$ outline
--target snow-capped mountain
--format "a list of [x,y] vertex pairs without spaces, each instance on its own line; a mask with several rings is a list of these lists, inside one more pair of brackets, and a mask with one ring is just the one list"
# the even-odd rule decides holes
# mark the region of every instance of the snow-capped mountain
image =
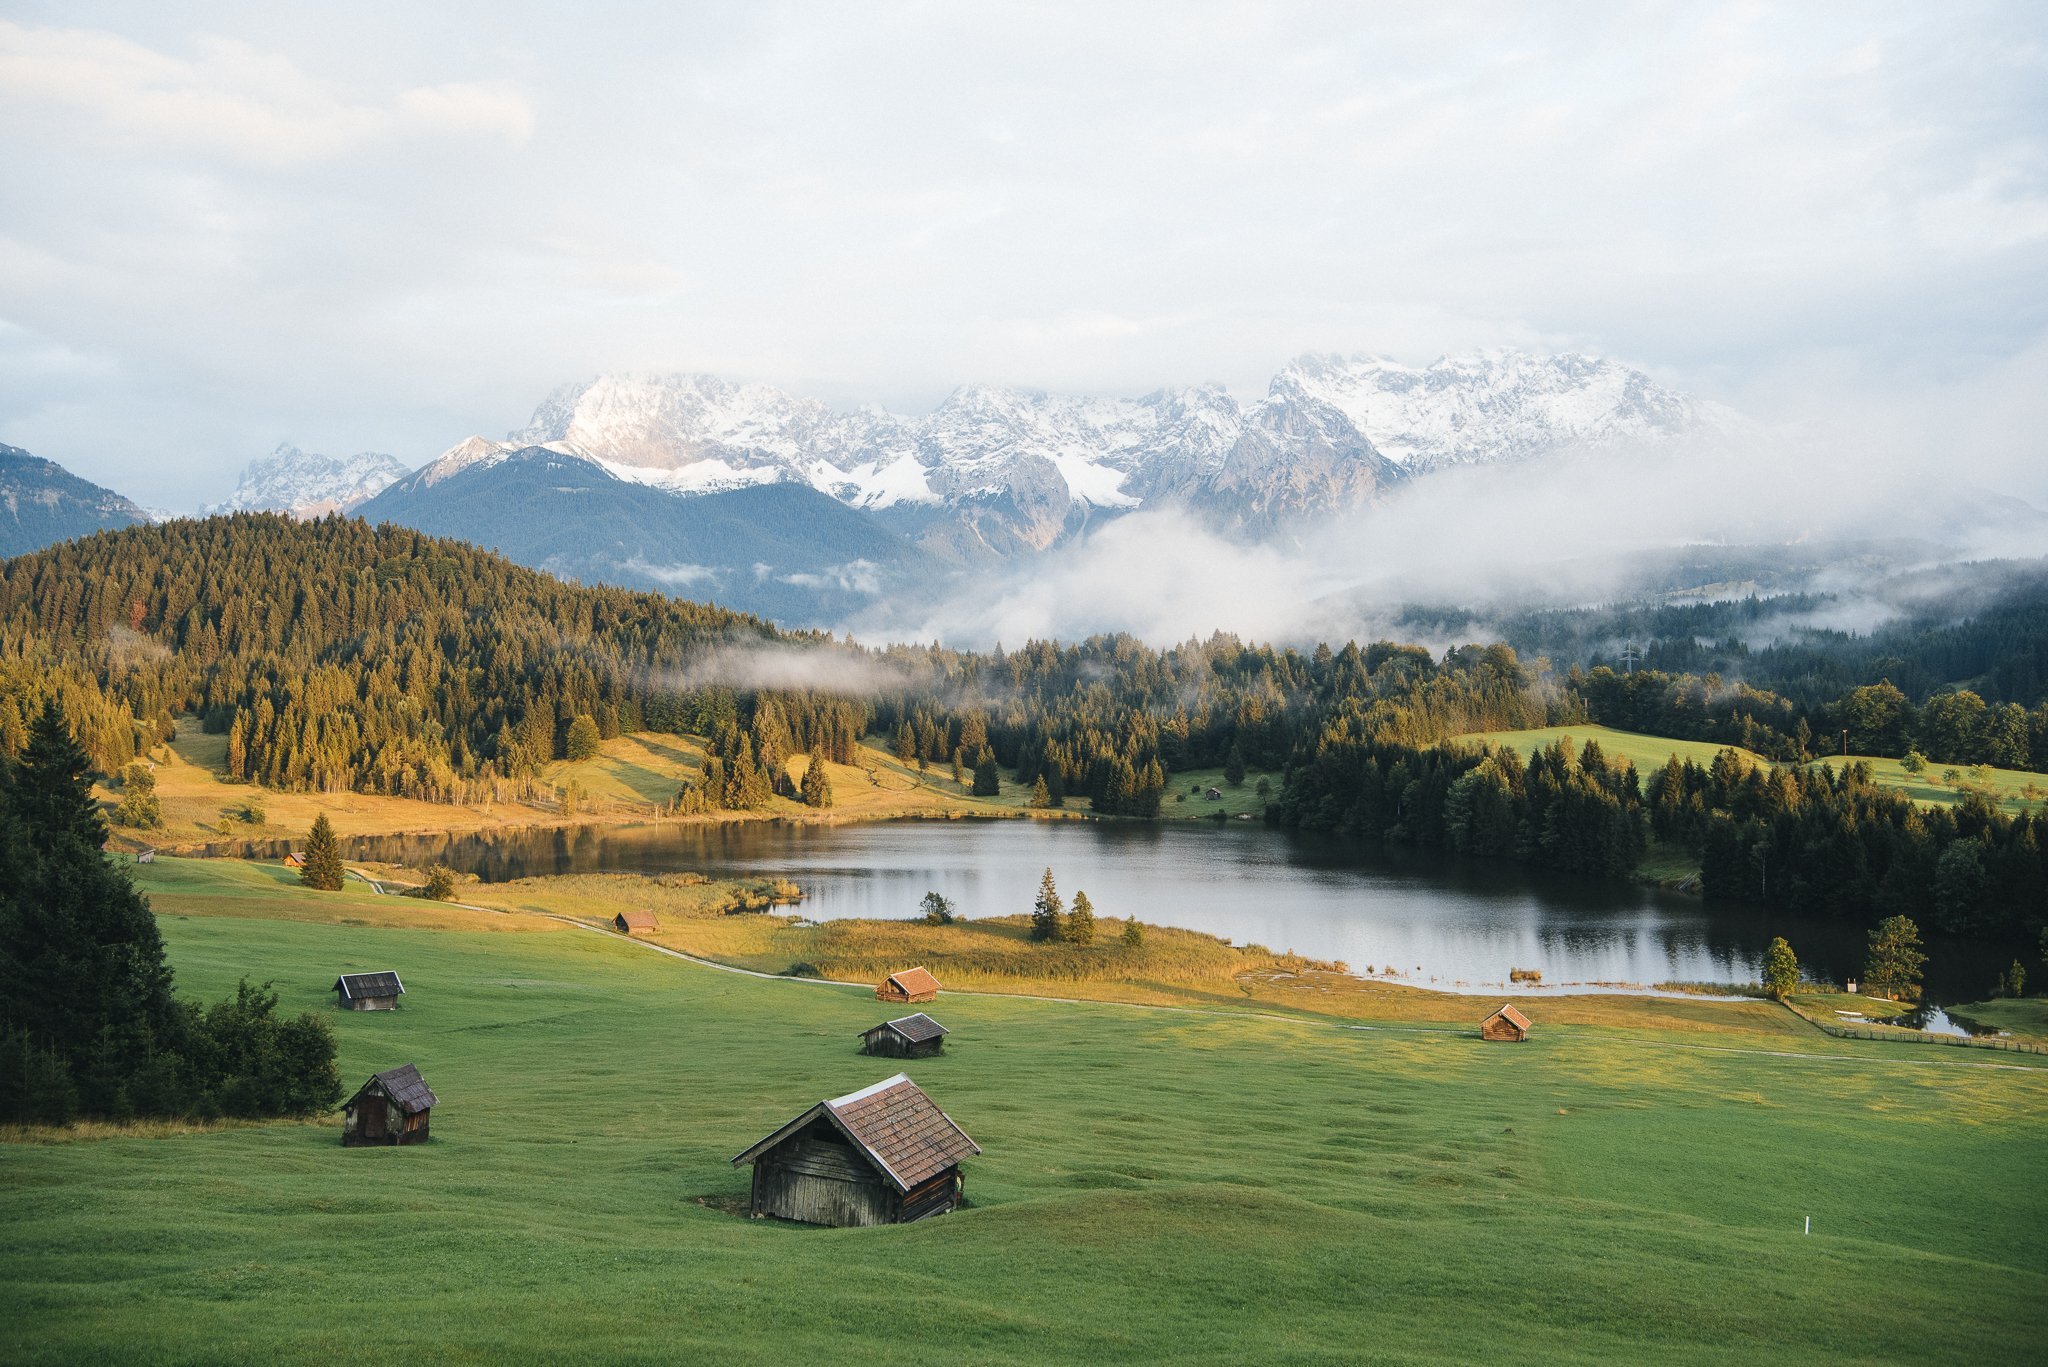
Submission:
[[1219,386],[1166,389],[1135,399],[1084,397],[978,385],[960,387],[929,415],[901,415],[870,407],[845,412],[771,387],[700,374],[609,375],[554,391],[505,442],[469,437],[411,478],[422,487],[536,446],[592,461],[617,478],[687,496],[778,482],[804,484],[864,512],[950,560],[1006,557],[1049,549],[1100,517],[1160,503],[1189,507],[1227,528],[1255,534],[1374,501],[1406,480],[1447,466],[1522,461],[1576,448],[1662,442],[1733,430],[1740,420],[1726,410],[1661,387],[1640,371],[1596,357],[1494,351],[1444,359],[1419,370],[1377,357],[1304,356],[1282,369],[1259,400],[1242,404]]
[[1566,450],[1660,443],[1703,435],[1731,435],[1744,425],[1730,409],[1663,388],[1642,372],[1612,361],[1572,354],[1541,356],[1504,349],[1440,359],[1426,368],[1408,367],[1380,356],[1305,355],[1292,363],[1273,381],[1273,392],[1319,400],[1345,414],[1388,459],[1416,474],[1451,466],[1519,461]]
[[285,442],[269,455],[250,462],[230,498],[204,510],[210,514],[250,511],[283,511],[303,519],[353,509],[408,473],[408,467],[392,455],[368,452],[341,458],[306,452]]

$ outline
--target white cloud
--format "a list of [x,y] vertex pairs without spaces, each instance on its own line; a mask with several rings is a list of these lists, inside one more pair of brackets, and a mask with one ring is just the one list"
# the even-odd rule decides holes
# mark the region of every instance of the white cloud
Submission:
[[1581,347],[1632,360],[1717,397],[1738,397],[1792,372],[1836,377],[1840,405],[1987,374],[2048,337],[2048,15],[2037,5],[1409,7],[1192,3],[1167,22],[1146,7],[587,7],[572,13],[459,3],[407,12],[203,3],[171,7],[49,6],[65,27],[0,22],[0,317],[108,368],[90,403],[52,404],[0,357],[0,435],[153,501],[214,497],[281,430],[312,446],[432,455],[460,433],[511,427],[557,382],[606,369],[701,369],[913,409],[968,381],[1124,393],[1219,378],[1244,391],[1302,350],[1379,351],[1411,361],[1486,343]]
[[354,98],[336,84],[310,76],[287,57],[229,37],[202,37],[189,58],[162,53],[112,33],[83,29],[35,28],[0,20],[0,101],[56,130],[133,147],[214,152],[255,164],[275,166],[323,160],[353,152],[378,139],[401,135],[492,137],[521,141],[532,134],[535,117],[519,95],[502,87],[461,83],[401,90],[387,102]]

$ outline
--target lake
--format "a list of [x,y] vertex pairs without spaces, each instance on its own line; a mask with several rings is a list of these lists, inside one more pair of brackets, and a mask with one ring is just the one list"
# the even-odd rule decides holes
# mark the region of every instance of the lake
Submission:
[[[542,829],[458,835],[366,837],[343,841],[350,858],[417,866],[437,862],[490,881],[559,873],[700,871],[711,876],[788,876],[805,888],[802,913],[815,919],[912,917],[926,890],[943,892],[968,918],[1027,913],[1048,866],[1065,898],[1085,889],[1101,916],[1129,916],[1345,963],[1356,973],[1393,974],[1411,985],[1469,992],[1549,991],[1565,985],[1652,985],[1662,982],[1754,983],[1771,936],[1785,934],[1811,975],[1836,983],[1861,969],[1864,935],[1855,929],[1634,886],[1612,886],[1500,865],[1389,857],[1335,839],[1303,837],[1248,825],[961,820],[811,826],[771,822]],[[1928,998],[1941,1003],[1980,999],[2007,958],[1995,945],[1935,938],[1930,943]],[[1542,988],[1508,983],[1514,968],[1540,970]]]

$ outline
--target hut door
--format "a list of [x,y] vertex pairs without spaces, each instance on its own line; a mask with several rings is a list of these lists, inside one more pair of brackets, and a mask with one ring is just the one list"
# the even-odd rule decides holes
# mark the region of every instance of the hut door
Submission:
[[360,1121],[360,1133],[365,1139],[380,1139],[388,1136],[388,1101],[383,1095],[372,1094],[361,1097],[359,1104]]

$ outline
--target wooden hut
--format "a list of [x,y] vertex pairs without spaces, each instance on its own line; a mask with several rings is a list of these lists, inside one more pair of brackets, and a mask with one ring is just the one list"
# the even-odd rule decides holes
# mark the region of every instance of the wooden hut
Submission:
[[918,1013],[909,1016],[885,1022],[862,1032],[863,1052],[873,1056],[904,1058],[919,1058],[941,1054],[948,1030],[927,1015]]
[[344,1146],[398,1145],[425,1142],[429,1137],[429,1115],[439,1100],[411,1063],[374,1074],[344,1106]]
[[1211,801],[1220,801],[1223,797],[1223,793],[1221,789],[1212,785],[1206,790],[1205,799]]
[[959,1161],[982,1150],[903,1073],[869,1087],[813,1106],[732,1160],[735,1165],[753,1164],[750,1213],[821,1225],[858,1226],[906,1223],[950,1211],[960,1204],[964,1187]]
[[144,848],[136,854],[136,864],[153,864],[157,856],[154,848]]
[[620,933],[629,935],[651,933],[659,927],[656,915],[650,910],[634,910],[618,913],[613,920],[614,927]]
[[305,855],[294,850],[285,855],[282,862],[284,867],[292,869],[304,869],[306,862]]
[[331,989],[337,992],[339,1006],[343,1009],[363,1011],[396,1009],[398,996],[405,994],[398,974],[392,971],[345,974],[338,977]]
[[1510,1004],[1504,1004],[1482,1022],[1481,1033],[1483,1040],[1522,1042],[1527,1041],[1532,1023],[1518,1010]]
[[928,970],[920,966],[892,974],[875,990],[878,1000],[900,1003],[917,1003],[935,1000],[941,985]]

